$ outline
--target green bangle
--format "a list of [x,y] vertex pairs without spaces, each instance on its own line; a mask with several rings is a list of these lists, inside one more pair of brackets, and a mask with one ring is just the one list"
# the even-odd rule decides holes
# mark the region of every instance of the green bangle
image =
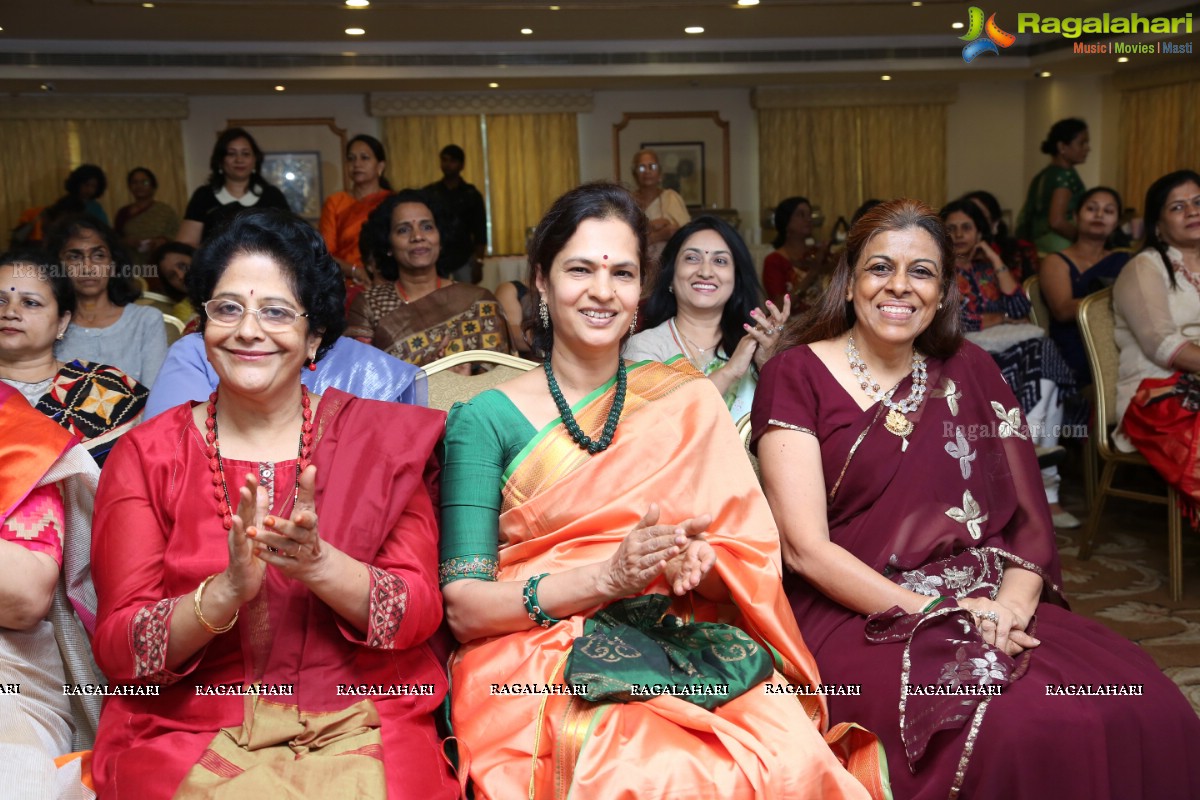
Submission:
[[930,601],[921,611],[922,614],[926,614],[935,609],[939,605],[945,601],[951,599],[945,596],[944,596],[940,596]]
[[549,574],[543,573],[531,577],[527,580],[522,591],[523,605],[530,620],[544,628],[548,628],[561,620],[552,617],[545,613],[540,606],[537,596],[537,587],[541,580]]

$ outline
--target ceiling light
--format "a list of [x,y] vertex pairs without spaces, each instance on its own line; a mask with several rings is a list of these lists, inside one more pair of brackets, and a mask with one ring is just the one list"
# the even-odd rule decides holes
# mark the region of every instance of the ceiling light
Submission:
[[923,5],[923,3],[919,0],[913,0],[912,4],[911,2],[912,7],[919,7]]
[[892,76],[888,75],[882,75],[880,79],[884,81],[888,81],[892,80]]
[[755,6],[759,4],[760,0],[738,0],[737,5],[739,6],[746,7]]
[[704,33],[705,29],[701,26],[689,26],[684,28],[684,32],[687,34],[700,34]]
[[558,11],[560,10],[560,6],[556,5],[551,5],[550,7],[549,5],[549,10],[554,11]]
[[1048,71],[1042,71],[1037,74],[1037,77],[1043,78],[1047,78],[1051,77],[1052,73]]
[[369,0],[345,0],[345,6],[353,8],[363,8],[369,6],[370,4]]
[[149,2],[145,2],[141,4],[143,8],[151,9],[155,7],[154,3]]
[[1119,63],[1126,63],[1129,61],[1129,57],[1123,56],[1117,59],[1118,64]]
[[43,83],[38,87],[43,91],[52,91],[52,85],[48,83]]
[[960,22],[955,22],[950,26],[954,29],[961,29],[964,27],[964,23]]
[[529,35],[533,34],[533,29],[529,28],[521,28],[520,33],[524,35]]
[[282,92],[286,90],[286,87],[283,85],[274,85],[274,90],[278,92]]
[[499,83],[495,82],[490,82],[488,85],[489,88],[499,88]]
[[348,35],[357,36],[365,34],[365,29],[357,27],[353,27],[349,28],[346,28],[344,32]]

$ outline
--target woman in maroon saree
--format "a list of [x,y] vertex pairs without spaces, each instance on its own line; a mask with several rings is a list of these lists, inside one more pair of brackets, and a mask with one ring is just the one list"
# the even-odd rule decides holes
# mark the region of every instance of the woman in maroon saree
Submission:
[[960,339],[950,244],[931,210],[913,201],[894,201],[868,213],[855,225],[829,294],[815,314],[793,327],[763,372],[753,410],[754,439],[791,574],[784,580],[792,607],[823,674],[841,684],[861,684],[861,695],[829,698],[832,720],[856,719],[881,737],[896,798],[1135,798],[1194,797],[1200,789],[1200,721],[1177,689],[1136,645],[1066,610],[1049,514],[1028,428],[1014,397],[986,352]]

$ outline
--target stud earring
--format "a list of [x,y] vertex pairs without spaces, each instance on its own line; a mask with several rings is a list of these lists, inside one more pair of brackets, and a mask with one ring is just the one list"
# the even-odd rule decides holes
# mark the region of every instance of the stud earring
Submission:
[[638,311],[635,309],[629,328],[630,335],[634,334],[637,328]]
[[544,298],[540,302],[538,312],[541,323],[544,330],[550,330],[550,320],[548,310],[548,306]]
[[943,308],[943,303],[941,302],[939,302],[937,306],[937,309],[940,310]]
[[668,288],[668,292],[673,294],[674,292],[673,285],[669,285]]
[[56,340],[60,341],[64,339],[65,335],[65,332],[61,332],[56,336]]

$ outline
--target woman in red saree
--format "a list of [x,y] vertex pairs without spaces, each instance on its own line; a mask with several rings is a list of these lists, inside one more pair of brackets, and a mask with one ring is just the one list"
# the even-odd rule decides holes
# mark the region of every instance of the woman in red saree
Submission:
[[101,796],[173,797],[336,796],[426,799],[454,797],[454,782],[442,757],[432,715],[447,691],[443,670],[429,642],[442,618],[435,578],[434,449],[444,418],[426,409],[359,399],[332,389],[318,398],[300,385],[299,372],[334,343],[343,326],[343,282],[315,231],[288,213],[265,211],[242,214],[201,249],[189,275],[193,297],[203,309],[206,353],[221,381],[207,404],[183,404],[155,418],[113,449],[99,490],[93,560],[100,610],[94,653],[108,677],[126,693],[106,699],[95,749],[95,775]]
[[[462,763],[481,798],[541,798],[780,797],[883,797],[886,791],[873,736],[847,725],[827,732],[823,696],[796,696],[821,681],[782,596],[777,538],[770,515],[717,390],[686,362],[624,364],[619,355],[638,302],[647,225],[627,191],[597,183],[572,190],[557,201],[534,235],[530,269],[540,308],[535,343],[548,354],[546,365],[454,408],[447,431],[440,572],[450,627],[464,644],[452,662],[452,718]],[[703,703],[683,692],[713,689],[714,662],[726,678],[724,702]],[[700,656],[671,637],[694,635],[707,642]]]
[[1053,534],[1029,431],[1012,392],[985,351],[961,339],[951,243],[932,210],[915,201],[898,199],[870,211],[851,230],[845,257],[818,312],[786,332],[781,351],[765,367],[754,406],[753,429],[767,494],[783,535],[788,597],[822,670],[864,687],[860,696],[830,698],[832,720],[855,719],[879,733],[886,749],[896,798],[1185,798],[1200,790],[1200,721],[1177,689],[1136,645],[1065,609]]

